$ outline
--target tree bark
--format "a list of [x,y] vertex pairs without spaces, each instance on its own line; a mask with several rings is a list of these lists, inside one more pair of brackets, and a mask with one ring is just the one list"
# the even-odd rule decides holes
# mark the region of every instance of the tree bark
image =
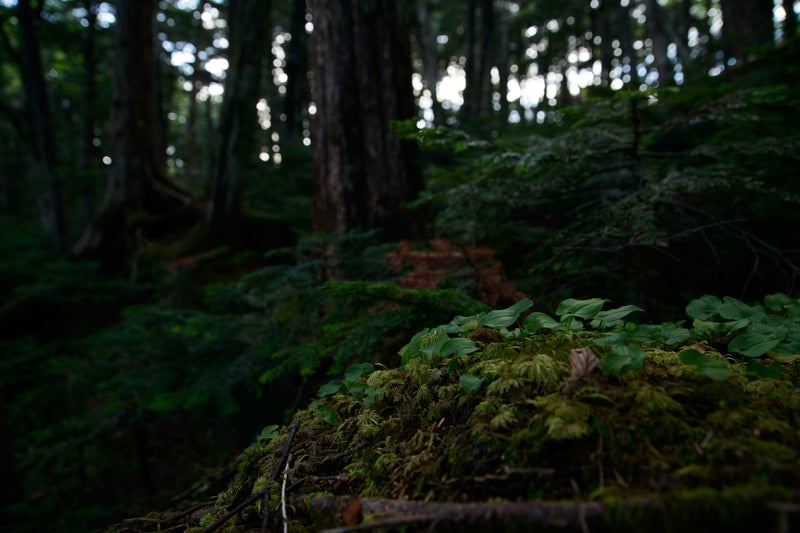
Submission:
[[82,130],[79,163],[81,204],[85,223],[89,224],[95,211],[95,203],[93,181],[97,173],[98,154],[94,145],[95,131],[95,100],[97,95],[95,79],[96,69],[95,38],[96,30],[95,26],[98,12],[98,3],[94,0],[83,0],[83,6],[87,13],[88,26],[84,34],[83,71]]
[[443,123],[443,109],[437,97],[437,88],[440,78],[437,37],[437,31],[430,15],[428,0],[416,0],[415,32],[414,32],[422,59],[423,67],[423,85],[430,92],[432,103],[433,122],[438,125]]
[[221,151],[212,185],[207,221],[209,231],[214,241],[232,243],[237,239],[236,231],[240,223],[244,192],[251,163],[254,158],[254,137],[257,125],[256,103],[259,97],[259,88],[263,70],[262,63],[269,46],[271,27],[269,19],[270,5],[269,0],[230,0],[229,5],[230,43],[229,54],[229,67],[226,75],[224,97],[220,128],[221,136]]
[[165,173],[165,149],[160,131],[161,121],[156,115],[157,108],[154,75],[154,26],[155,0],[119,0],[116,5],[115,62],[111,114],[111,136],[113,164],[109,173],[103,203],[98,214],[73,248],[73,254],[79,257],[91,256],[116,261],[124,259],[131,250],[126,248],[129,226],[128,216],[139,211],[153,215],[163,215],[176,212],[192,201],[191,195],[179,185],[167,179]]
[[306,0],[293,0],[290,22],[290,28],[291,40],[288,46],[286,68],[287,79],[284,103],[285,126],[284,131],[287,139],[297,136],[302,135],[304,114],[310,95],[310,89],[308,81],[309,61],[309,50],[307,34],[305,30]]
[[46,183],[41,195],[41,211],[45,228],[51,238],[52,246],[56,253],[61,253],[64,249],[66,227],[61,180],[57,172],[57,159],[55,139],[47,92],[47,87],[43,72],[34,15],[30,0],[18,0],[17,13],[19,28],[23,82],[30,103],[37,139],[38,157]]
[[653,43],[653,53],[655,66],[658,73],[658,84],[662,87],[671,85],[673,81],[674,71],[674,67],[667,54],[669,41],[667,33],[664,30],[665,21],[663,12],[657,0],[647,0],[646,5],[646,21],[647,29]]
[[411,73],[408,20],[403,4],[387,0],[314,0],[312,4],[315,28],[314,100],[319,108],[314,122],[314,203],[313,226],[316,231],[332,234],[345,232],[351,229],[382,230],[384,239],[391,240],[414,235],[415,226],[406,209],[406,204],[422,187],[416,144],[398,138],[390,127],[390,121],[414,118],[415,110],[411,88]]
[[745,62],[749,60],[749,51],[752,47],[773,43],[773,0],[720,0],[723,22],[722,34],[723,40],[723,47],[726,57]]
[[782,0],[782,6],[785,12],[785,19],[783,23],[783,41],[785,42],[792,38],[796,35],[798,26],[798,15],[794,10],[794,0]]
[[491,99],[492,95],[490,74],[493,58],[493,40],[495,36],[495,21],[493,0],[470,0],[468,7],[467,22],[465,29],[466,53],[466,86],[463,97],[464,103],[460,111],[460,119],[465,123],[476,118],[488,116],[491,110]]

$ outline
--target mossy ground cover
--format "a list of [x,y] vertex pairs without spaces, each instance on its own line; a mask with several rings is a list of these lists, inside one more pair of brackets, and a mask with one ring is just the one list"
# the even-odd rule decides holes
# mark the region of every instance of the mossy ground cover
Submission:
[[184,525],[191,531],[257,531],[267,508],[267,527],[281,529],[281,504],[285,505],[289,531],[350,530],[383,524],[384,530],[472,530],[477,524],[497,530],[526,527],[604,530],[789,530],[800,525],[800,369],[796,361],[783,361],[779,379],[765,378],[748,371],[744,363],[706,342],[687,339],[693,349],[730,370],[726,379],[711,379],[681,357],[683,346],[666,348],[657,343],[639,345],[645,356],[639,369],[604,373],[600,361],[613,355],[599,333],[577,328],[563,330],[491,327],[519,317],[521,308],[507,316],[486,314],[454,320],[462,332],[450,338],[443,328],[422,331],[404,350],[404,364],[395,369],[359,365],[320,392],[324,395],[296,414],[290,428],[271,428],[238,459],[238,475],[223,492],[187,511],[150,517],[151,522],[127,522],[126,529]]

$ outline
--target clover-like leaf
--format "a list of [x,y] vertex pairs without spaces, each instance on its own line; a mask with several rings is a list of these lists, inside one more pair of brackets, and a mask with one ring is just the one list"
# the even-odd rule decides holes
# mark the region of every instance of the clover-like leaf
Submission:
[[753,306],[746,304],[735,298],[727,296],[723,298],[723,302],[719,309],[719,313],[722,318],[733,320],[741,320],[745,319],[750,321],[757,320],[765,316],[765,311],[759,306]]
[[731,370],[726,362],[718,359],[714,359],[707,356],[694,349],[687,349],[679,352],[679,358],[684,365],[696,366],[695,374],[705,376],[718,381],[726,380],[731,374]]
[[758,359],[751,359],[747,361],[746,368],[746,372],[754,374],[762,378],[776,379],[780,379],[781,373],[781,365],[774,363],[767,366]]
[[580,300],[570,298],[561,302],[556,309],[556,314],[560,316],[563,322],[564,318],[576,317],[586,319],[594,318],[601,310],[604,304],[605,300],[600,298],[596,298]]
[[748,328],[737,335],[728,345],[728,350],[750,357],[759,357],[780,344],[783,340],[783,336],[779,334],[759,331],[752,328]]
[[497,329],[508,327],[518,319],[521,313],[532,306],[532,300],[525,298],[505,309],[490,311],[480,318],[478,322],[478,327],[487,327]]
[[484,378],[471,374],[462,374],[459,379],[459,383],[463,390],[467,392],[473,392],[479,389],[484,381]]
[[646,356],[645,352],[640,347],[633,345],[618,345],[612,347],[611,353],[603,357],[601,364],[601,369],[604,375],[620,375],[627,369],[638,370],[642,365]]
[[364,375],[370,373],[374,371],[374,365],[371,363],[365,362],[367,363],[362,363],[354,364],[348,367],[345,371],[345,375],[344,379],[345,383],[349,384],[353,383],[357,381]]
[[540,312],[533,312],[525,318],[524,325],[525,329],[531,332],[534,332],[541,328],[550,329],[558,328],[560,324],[547,314]]
[[318,391],[317,396],[322,397],[329,396],[338,393],[344,389],[344,382],[337,380],[331,380],[331,381],[321,386]]
[[621,307],[609,310],[598,312],[594,317],[591,323],[591,327],[598,329],[612,327],[617,324],[621,323],[621,319],[635,312],[640,312],[644,310],[634,305],[626,305]]
[[779,293],[774,294],[771,294],[764,297],[764,307],[769,310],[775,312],[781,312],[787,307],[793,304],[795,301],[785,294]]
[[691,318],[705,321],[709,321],[719,315],[719,310],[722,305],[722,300],[715,296],[709,295],[705,295],[693,300],[686,306],[686,313]]

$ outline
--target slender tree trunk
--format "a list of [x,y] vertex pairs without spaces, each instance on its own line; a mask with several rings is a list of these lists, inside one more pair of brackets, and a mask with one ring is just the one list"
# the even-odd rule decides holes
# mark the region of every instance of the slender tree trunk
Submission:
[[785,12],[785,19],[783,23],[783,40],[784,42],[792,38],[797,34],[798,24],[798,15],[794,10],[794,0],[782,0],[782,6]]
[[466,87],[464,93],[464,104],[459,114],[464,123],[476,118],[490,115],[492,94],[490,73],[493,59],[493,40],[495,36],[495,21],[493,0],[470,0],[468,7],[467,22],[465,29],[466,53]]
[[286,68],[287,79],[284,103],[285,126],[284,130],[286,139],[303,134],[303,127],[304,111],[309,102],[310,91],[307,74],[309,70],[309,40],[305,30],[306,0],[293,0],[290,22],[290,28],[291,40],[288,46]]
[[222,242],[232,242],[237,239],[236,231],[240,223],[244,190],[254,153],[254,137],[257,125],[256,103],[259,97],[259,89],[263,70],[262,63],[267,53],[270,40],[270,2],[266,0],[229,0],[230,45],[229,68],[226,76],[221,125],[221,153],[212,185],[207,221],[212,239]]
[[663,27],[665,23],[663,13],[657,0],[647,0],[646,6],[647,28],[653,44],[653,53],[655,66],[658,73],[658,82],[661,87],[672,85],[674,72],[673,65],[667,54],[669,41],[668,36]]
[[430,92],[432,103],[433,123],[438,124],[443,124],[443,109],[437,97],[437,88],[440,78],[438,51],[438,46],[436,38],[436,30],[429,9],[428,0],[416,0],[415,32],[414,32],[423,62],[423,85]]
[[509,75],[510,63],[510,37],[511,15],[504,9],[498,25],[499,35],[499,43],[497,51],[497,66],[499,77],[499,88],[498,86],[501,123],[507,123],[509,115],[509,104],[507,96],[508,91],[507,87]]
[[53,248],[58,254],[64,250],[66,229],[61,181],[57,171],[57,155],[51,115],[47,93],[47,87],[43,72],[34,15],[30,0],[19,0],[17,5],[23,78],[26,93],[30,102],[36,132],[39,161],[47,183],[41,196],[42,212],[45,226],[51,238]]
[[610,80],[611,63],[613,59],[613,49],[611,45],[613,38],[612,26],[610,21],[612,17],[611,10],[607,0],[601,0],[600,4],[596,9],[592,9],[590,17],[590,23],[593,35],[600,37],[599,49],[595,51],[594,55],[600,59],[601,67],[601,81],[603,86],[609,86]]
[[164,172],[165,149],[160,131],[161,121],[156,115],[157,108],[154,75],[154,26],[155,0],[120,0],[116,3],[115,66],[111,114],[111,136],[113,164],[108,177],[106,191],[100,211],[73,249],[75,256],[94,256],[113,261],[123,261],[132,250],[127,249],[128,215],[137,212],[145,212],[154,215],[163,215],[181,209],[192,201],[191,196],[179,185],[167,179]]
[[200,86],[199,73],[201,69],[197,65],[189,79],[191,87],[187,96],[189,100],[184,138],[184,171],[186,178],[186,183],[190,189],[194,190],[202,183],[203,179],[200,175],[200,170],[204,164],[204,159],[201,155],[201,151],[198,147],[197,139],[198,117],[199,114],[197,97]]
[[350,229],[380,229],[387,241],[413,235],[415,227],[405,205],[422,187],[416,144],[399,139],[390,127],[390,121],[414,118],[415,112],[412,92],[408,17],[403,4],[388,0],[313,0],[315,31],[314,99],[318,108],[314,126],[314,230],[328,233],[343,233]]
[[95,133],[95,108],[96,90],[95,75],[96,71],[95,38],[96,30],[95,26],[98,12],[98,6],[96,0],[84,0],[83,5],[87,12],[88,26],[84,34],[84,53],[82,119],[82,129],[81,144],[79,160],[81,203],[85,225],[89,224],[95,211],[94,186],[93,182],[97,172],[97,153],[94,145]]

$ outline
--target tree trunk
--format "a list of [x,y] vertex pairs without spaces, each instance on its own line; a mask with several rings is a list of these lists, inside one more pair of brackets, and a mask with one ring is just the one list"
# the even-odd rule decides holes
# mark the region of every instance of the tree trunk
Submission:
[[488,116],[491,110],[491,101],[492,93],[490,73],[493,57],[493,40],[495,36],[494,9],[493,0],[470,0],[468,7],[467,22],[465,29],[466,53],[466,86],[463,97],[464,103],[460,111],[461,120],[466,123],[473,119]]
[[443,124],[443,109],[437,97],[437,88],[440,78],[438,47],[436,36],[437,32],[431,19],[427,0],[416,0],[415,34],[423,65],[423,85],[430,93],[432,103],[433,123],[438,124]]
[[82,129],[79,164],[81,204],[85,224],[90,223],[95,211],[94,185],[93,181],[97,174],[97,168],[98,154],[94,145],[95,131],[95,101],[97,94],[95,80],[96,67],[95,38],[96,30],[95,26],[98,12],[98,3],[94,0],[84,0],[83,5],[87,12],[88,25],[84,35],[84,63],[83,76]]
[[34,15],[30,0],[19,0],[17,7],[20,41],[23,81],[30,104],[37,138],[38,158],[47,184],[41,194],[41,209],[45,228],[51,238],[53,248],[58,253],[63,252],[66,231],[61,180],[57,172],[57,160],[55,140],[47,92],[47,87],[43,72]]
[[723,38],[723,47],[726,57],[736,59],[742,62],[748,61],[749,49],[753,47],[773,43],[773,0],[720,0],[723,22],[722,34]]
[[657,0],[647,0],[646,5],[646,24],[648,32],[652,40],[653,48],[654,64],[658,73],[658,84],[662,87],[671,85],[673,81],[674,70],[673,65],[667,54],[669,41],[667,33],[664,30],[664,15]]
[[782,0],[782,6],[785,12],[785,19],[783,23],[783,41],[785,42],[792,38],[796,35],[798,26],[798,16],[794,9],[794,0]]
[[129,223],[128,216],[141,211],[152,215],[164,215],[179,210],[191,202],[192,198],[182,187],[166,178],[164,165],[165,149],[160,131],[161,122],[156,115],[157,108],[154,75],[154,24],[155,0],[120,0],[116,3],[115,66],[111,113],[111,136],[113,164],[108,177],[106,191],[99,213],[73,248],[73,253],[78,257],[91,256],[116,261],[123,260],[130,251],[125,244]]
[[315,28],[314,99],[318,108],[314,126],[314,202],[313,227],[318,232],[343,233],[350,229],[380,229],[387,241],[413,235],[414,226],[405,205],[422,187],[417,148],[414,143],[400,140],[390,127],[390,121],[414,118],[415,112],[411,84],[410,46],[407,14],[403,5],[390,0],[314,0],[312,4]]
[[305,30],[306,0],[293,0],[290,23],[291,40],[287,51],[286,72],[287,76],[286,93],[284,104],[285,126],[284,130],[286,139],[303,134],[303,128],[304,110],[308,104],[310,90],[308,81],[309,59],[308,38]]
[[257,125],[256,103],[259,97],[259,88],[263,70],[262,62],[267,53],[270,40],[271,25],[269,19],[271,3],[267,0],[229,0],[230,43],[229,54],[229,67],[226,75],[224,97],[220,128],[221,134],[221,152],[212,186],[207,220],[208,228],[213,240],[220,242],[233,243],[237,238],[236,231],[240,223],[244,191],[250,166],[254,156],[254,137]]

